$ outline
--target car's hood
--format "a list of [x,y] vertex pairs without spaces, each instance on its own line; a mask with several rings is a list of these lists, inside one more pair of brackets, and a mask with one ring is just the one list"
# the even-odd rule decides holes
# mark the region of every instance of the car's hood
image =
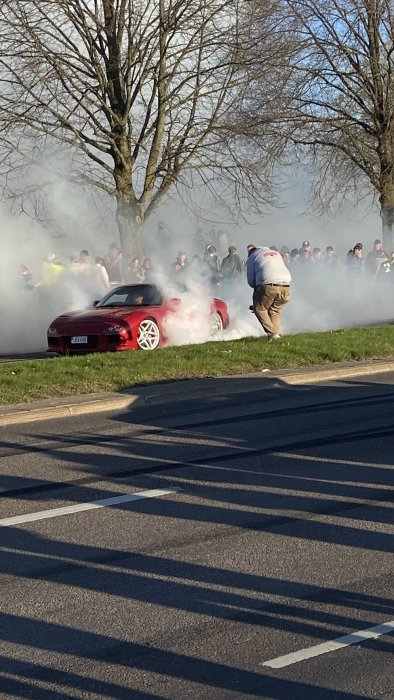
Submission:
[[67,312],[56,318],[55,323],[57,322],[64,323],[68,321],[80,321],[86,323],[96,323],[99,321],[112,321],[115,319],[120,319],[131,313],[138,312],[145,312],[147,307],[142,305],[137,307],[127,307],[123,306],[121,307],[99,308],[77,311]]

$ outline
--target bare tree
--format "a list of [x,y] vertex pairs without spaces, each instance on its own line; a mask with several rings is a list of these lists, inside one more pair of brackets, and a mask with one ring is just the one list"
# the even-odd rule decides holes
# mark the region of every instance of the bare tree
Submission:
[[55,142],[73,151],[71,178],[103,191],[116,199],[116,215],[122,247],[131,258],[141,254],[143,223],[175,185],[203,184],[224,200],[240,205],[246,201],[258,205],[269,201],[271,185],[271,165],[276,147],[268,130],[265,139],[256,141],[252,149],[239,142],[241,134],[228,128],[236,105],[245,99],[250,89],[242,67],[248,42],[258,39],[241,31],[242,13],[236,0],[2,0],[0,11],[0,31],[3,42],[0,51],[0,108],[3,124],[1,145],[3,176],[7,177],[33,160],[31,143],[54,147]]
[[[293,42],[293,54],[282,65],[290,79],[286,82],[283,114],[278,116],[278,123],[291,142],[297,145],[297,154],[307,163],[312,163],[314,178],[312,193],[315,203],[323,209],[336,204],[350,195],[355,202],[371,193],[379,200],[383,234],[387,246],[394,250],[394,8],[392,0],[278,0],[277,7],[282,32]],[[254,3],[255,10],[262,7],[261,0]]]

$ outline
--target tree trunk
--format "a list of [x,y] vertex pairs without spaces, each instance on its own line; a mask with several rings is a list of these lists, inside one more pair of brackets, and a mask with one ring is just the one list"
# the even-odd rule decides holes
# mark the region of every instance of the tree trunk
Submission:
[[386,168],[386,172],[381,174],[381,192],[379,200],[380,202],[380,214],[382,222],[382,238],[383,246],[387,253],[394,251],[394,167]]
[[394,252],[394,205],[382,204],[380,213],[382,222],[382,236],[383,246],[387,253]]
[[380,212],[382,223],[382,240],[384,249],[388,253],[394,251],[394,154],[393,154],[394,140],[389,131],[381,137],[378,151],[380,163]]
[[120,243],[123,254],[123,259],[126,264],[130,263],[133,258],[143,259],[143,217],[138,207],[135,207],[123,199],[117,198],[117,208],[116,217],[119,233]]

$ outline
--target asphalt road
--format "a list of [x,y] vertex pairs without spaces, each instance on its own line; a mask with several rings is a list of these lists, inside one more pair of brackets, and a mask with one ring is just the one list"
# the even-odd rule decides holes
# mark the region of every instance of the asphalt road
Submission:
[[0,698],[35,698],[42,700],[121,698],[126,700],[268,698],[288,700],[347,700],[394,697],[393,510],[393,420],[394,374],[384,374],[309,386],[282,386],[234,394],[218,391],[209,396],[156,405],[136,404],[126,411],[1,427],[1,432]]

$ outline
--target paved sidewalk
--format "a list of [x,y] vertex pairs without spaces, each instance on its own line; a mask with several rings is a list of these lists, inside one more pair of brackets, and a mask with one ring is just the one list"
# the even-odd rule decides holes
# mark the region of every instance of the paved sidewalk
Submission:
[[297,385],[310,384],[322,381],[338,380],[372,374],[394,371],[394,357],[386,360],[371,360],[363,362],[341,363],[276,371],[264,370],[255,374],[181,380],[154,384],[142,387],[135,387],[129,391],[66,397],[36,401],[29,404],[7,405],[0,406],[0,426],[81,415],[84,414],[126,409],[135,404],[162,403],[172,401],[181,401],[187,398],[207,396],[219,393],[233,393],[278,387],[278,385]]

